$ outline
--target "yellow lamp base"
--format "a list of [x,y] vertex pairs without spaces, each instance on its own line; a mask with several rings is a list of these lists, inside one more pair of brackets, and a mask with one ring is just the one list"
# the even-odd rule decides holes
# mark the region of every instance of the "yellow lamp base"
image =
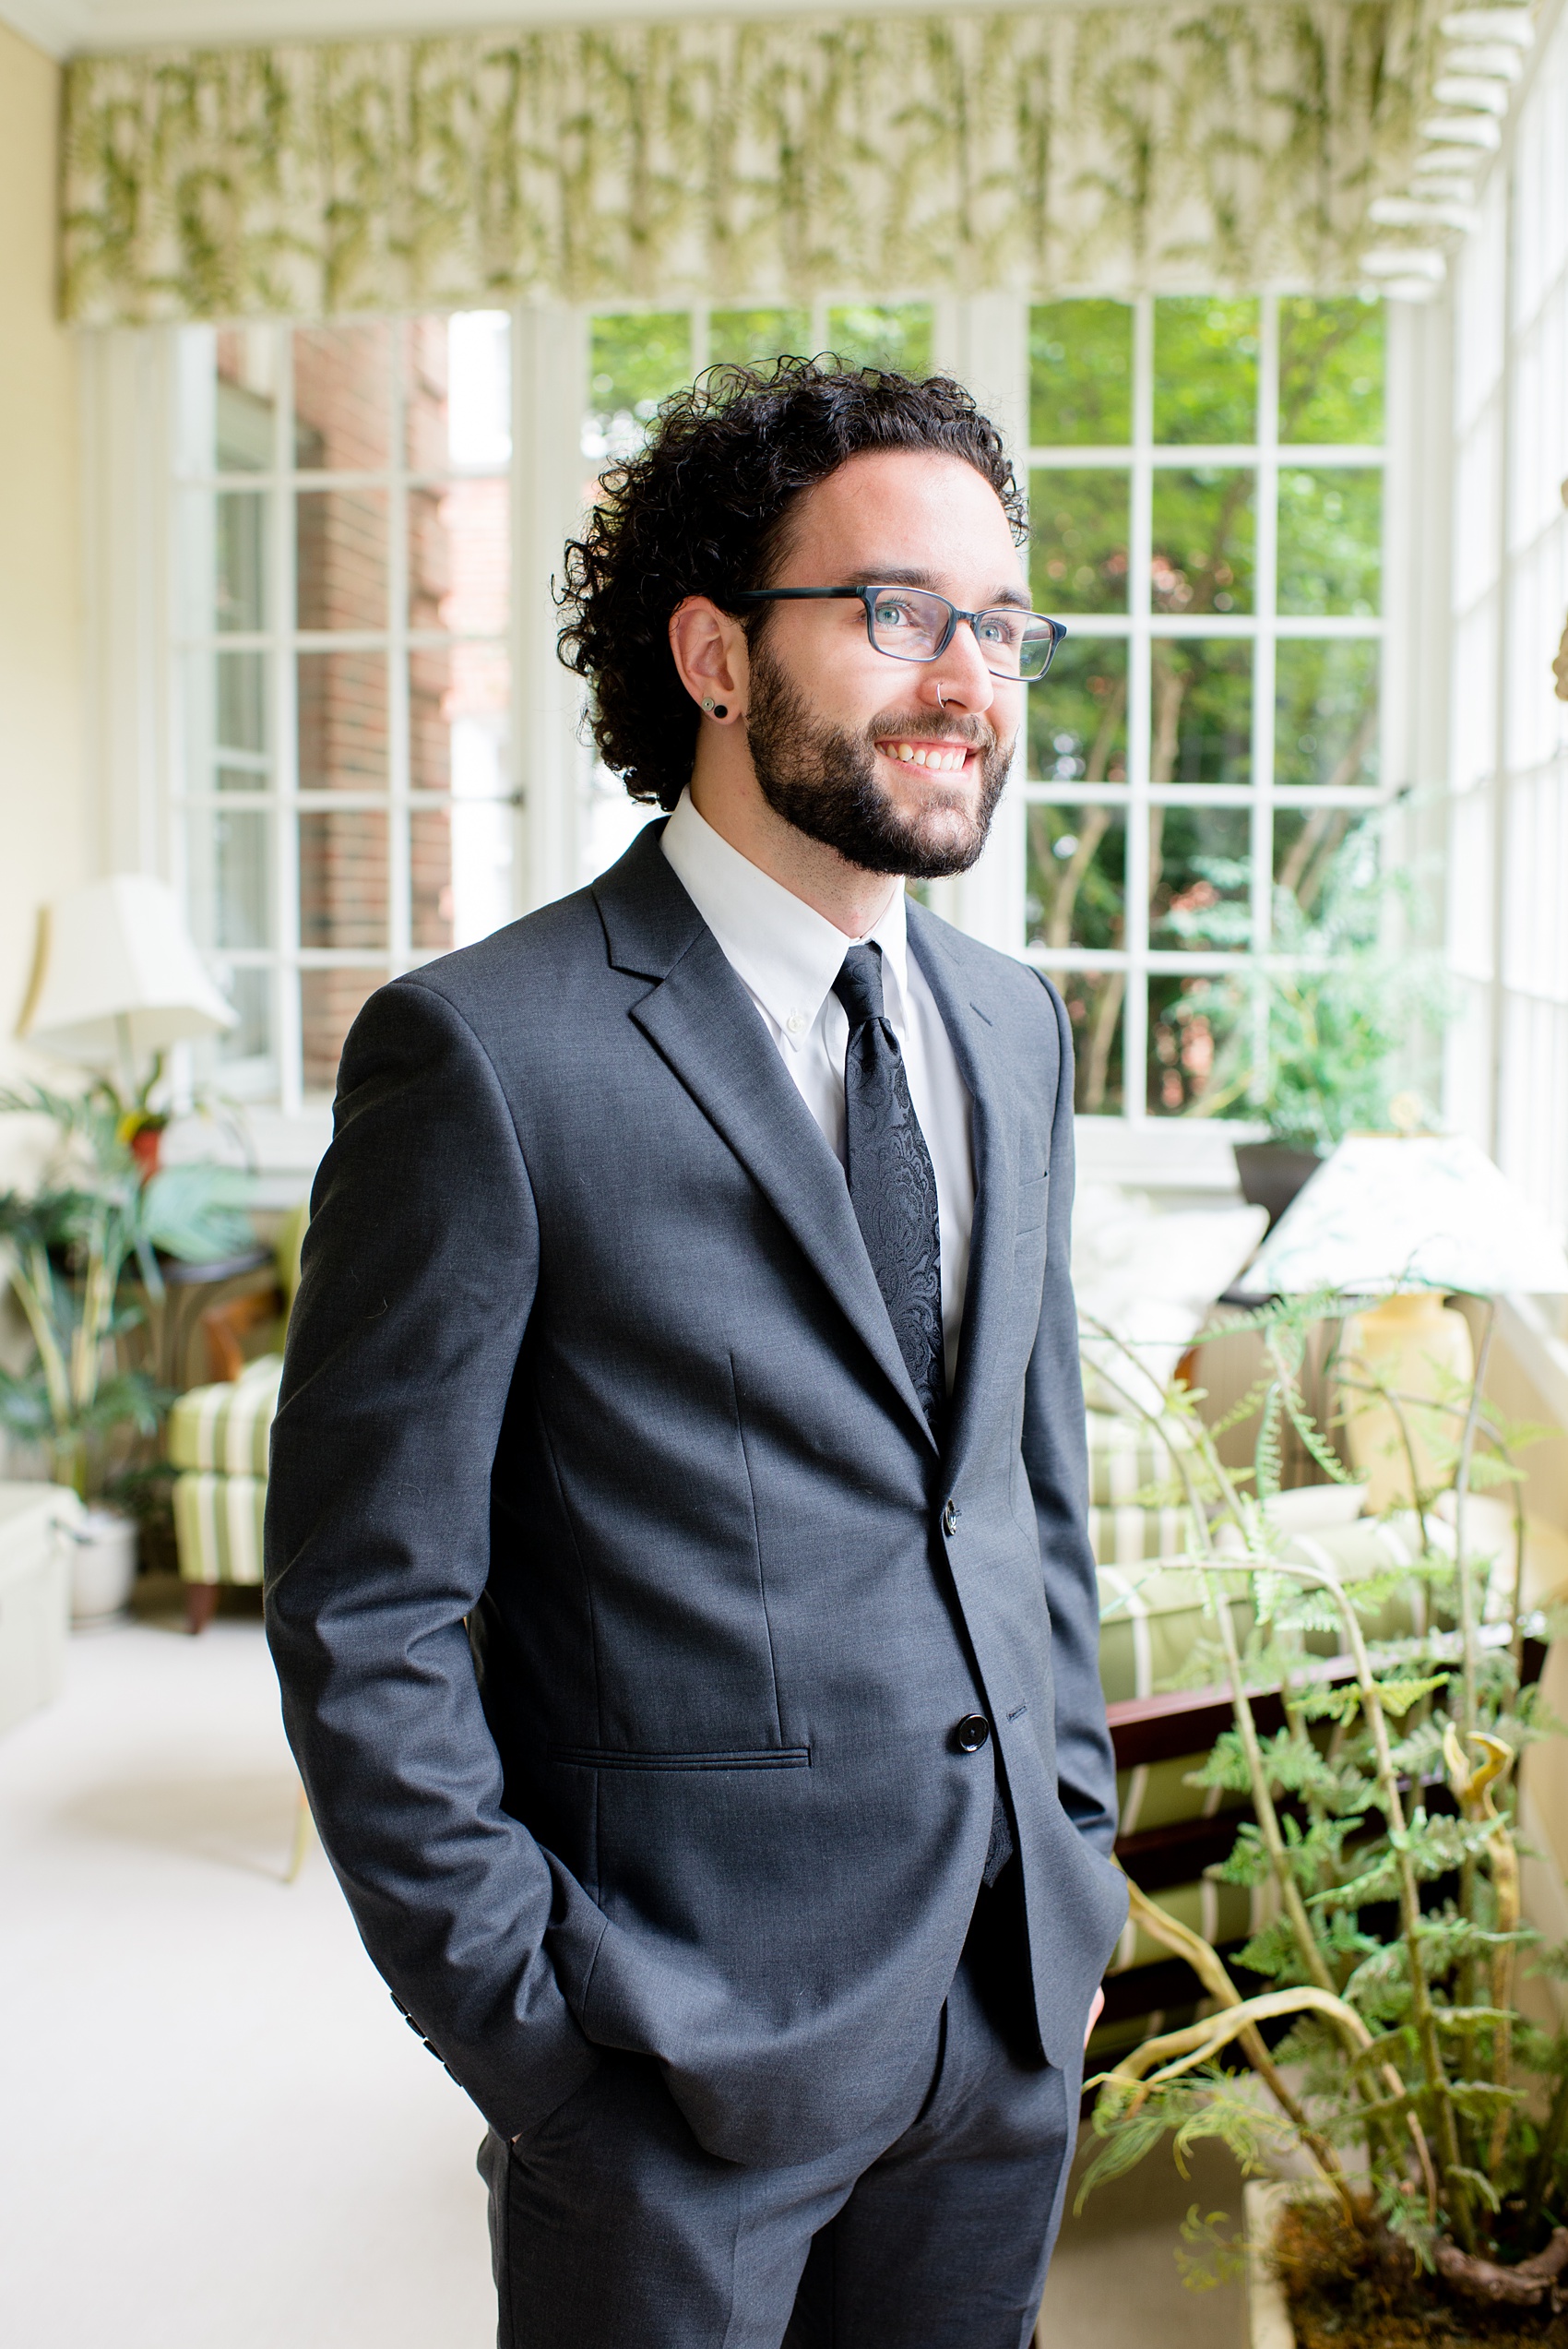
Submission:
[[1411,1465],[1424,1495],[1443,1487],[1451,1477],[1443,1447],[1457,1438],[1461,1421],[1443,1404],[1453,1383],[1467,1387],[1474,1376],[1474,1355],[1468,1323],[1460,1312],[1444,1305],[1440,1292],[1429,1290],[1391,1296],[1348,1319],[1344,1331],[1342,1365],[1350,1380],[1378,1384],[1401,1400],[1396,1404],[1347,1384],[1339,1389],[1347,1448],[1355,1469],[1370,1485],[1367,1507],[1372,1512],[1413,1505]]

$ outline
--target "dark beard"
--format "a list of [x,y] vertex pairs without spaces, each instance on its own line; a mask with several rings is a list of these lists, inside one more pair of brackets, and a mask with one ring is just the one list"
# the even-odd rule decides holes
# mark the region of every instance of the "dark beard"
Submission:
[[[746,733],[758,785],[771,808],[787,821],[862,870],[928,881],[968,870],[980,856],[1007,777],[1012,753],[982,719],[918,717],[912,724],[900,720],[879,721],[859,736],[815,719],[804,698],[759,644],[753,650]],[[939,845],[923,838],[921,821],[900,813],[876,779],[874,740],[912,736],[960,743],[981,753],[982,789],[966,837],[956,845]],[[958,804],[956,794],[936,805],[948,810]]]

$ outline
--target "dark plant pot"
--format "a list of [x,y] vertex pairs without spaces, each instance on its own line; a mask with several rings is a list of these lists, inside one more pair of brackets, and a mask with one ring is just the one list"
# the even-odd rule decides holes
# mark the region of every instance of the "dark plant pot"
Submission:
[[1272,1141],[1232,1145],[1239,1180],[1246,1202],[1266,1208],[1271,1231],[1324,1162],[1317,1151]]

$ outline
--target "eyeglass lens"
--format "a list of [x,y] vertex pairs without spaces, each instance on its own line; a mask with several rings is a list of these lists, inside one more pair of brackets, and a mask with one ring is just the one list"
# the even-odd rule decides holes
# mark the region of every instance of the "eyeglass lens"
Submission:
[[[871,638],[877,650],[894,658],[922,662],[935,658],[948,627],[953,607],[939,595],[916,589],[876,590],[867,602]],[[1038,679],[1048,668],[1055,642],[1054,629],[1042,615],[1004,607],[979,613],[973,626],[990,674],[1009,678]]]

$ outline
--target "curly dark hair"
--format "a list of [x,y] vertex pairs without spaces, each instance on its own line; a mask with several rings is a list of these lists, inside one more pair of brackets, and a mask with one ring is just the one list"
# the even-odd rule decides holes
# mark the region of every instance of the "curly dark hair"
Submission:
[[[703,594],[730,613],[738,590],[769,585],[784,550],[794,500],[860,452],[904,448],[948,453],[971,464],[994,489],[1020,544],[1027,534],[1023,502],[1001,435],[960,384],[940,376],[919,381],[887,371],[849,369],[831,357],[780,357],[768,371],[736,365],[717,366],[663,402],[642,451],[609,468],[585,534],[566,546],[558,654],[566,666],[592,682],[591,738],[607,768],[622,774],[632,798],[672,809],[692,773],[698,714],[677,673],[668,642],[669,617],[688,595]],[[767,607],[745,624],[751,637],[765,624]]]

